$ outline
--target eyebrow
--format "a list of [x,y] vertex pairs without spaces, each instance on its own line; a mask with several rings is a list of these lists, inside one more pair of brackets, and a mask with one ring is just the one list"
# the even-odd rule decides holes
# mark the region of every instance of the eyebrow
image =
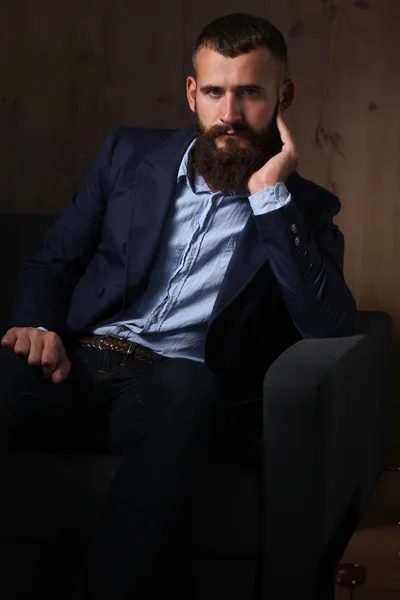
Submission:
[[[235,88],[238,92],[244,89],[249,89],[249,88],[260,91],[266,89],[262,86],[257,84],[253,84],[249,83],[250,84],[244,84],[240,85]],[[222,86],[208,84],[210,85],[201,86],[200,91],[205,92],[210,91],[208,90],[214,89],[223,90]]]

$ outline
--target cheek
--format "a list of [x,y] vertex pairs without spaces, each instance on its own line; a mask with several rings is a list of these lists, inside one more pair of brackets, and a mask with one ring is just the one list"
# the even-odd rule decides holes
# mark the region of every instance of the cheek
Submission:
[[196,102],[196,107],[197,113],[200,119],[204,125],[208,127],[214,125],[217,119],[218,115],[218,110],[215,103],[211,103],[206,99],[202,99],[198,98]]
[[260,103],[260,104],[255,103],[245,107],[247,108],[245,116],[246,117],[246,121],[256,129],[262,129],[271,123],[274,111],[274,107],[266,106]]

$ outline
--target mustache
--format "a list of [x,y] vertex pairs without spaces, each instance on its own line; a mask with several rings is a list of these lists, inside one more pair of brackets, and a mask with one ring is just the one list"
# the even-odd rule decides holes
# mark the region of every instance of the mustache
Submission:
[[221,125],[217,125],[212,127],[208,133],[208,137],[211,139],[215,139],[220,136],[230,134],[228,133],[233,133],[238,136],[247,138],[252,139],[253,135],[251,129],[246,125],[237,123],[239,124]]

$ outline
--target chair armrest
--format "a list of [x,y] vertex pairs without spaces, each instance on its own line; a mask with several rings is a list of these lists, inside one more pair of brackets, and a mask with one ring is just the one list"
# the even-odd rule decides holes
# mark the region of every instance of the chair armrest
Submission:
[[[382,359],[377,360],[377,354],[386,356],[389,344],[390,320],[386,315],[373,313],[360,316],[357,322],[358,331],[369,331],[344,338],[302,340],[285,351],[269,368],[264,380],[263,467],[263,579],[263,594],[281,598],[292,597],[309,599],[317,597],[317,583],[321,562],[341,520],[355,498],[360,512],[382,465],[383,424],[386,412],[386,362]],[[285,596],[279,595],[281,588],[285,580]]]

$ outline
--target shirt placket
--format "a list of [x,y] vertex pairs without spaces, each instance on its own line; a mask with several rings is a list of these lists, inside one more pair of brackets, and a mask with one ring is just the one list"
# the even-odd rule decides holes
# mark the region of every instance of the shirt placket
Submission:
[[199,211],[194,217],[196,224],[191,237],[182,254],[182,257],[177,268],[168,282],[167,290],[167,294],[163,302],[158,305],[152,313],[149,318],[147,330],[158,332],[162,329],[162,325],[168,317],[181,293],[196,261],[203,238],[210,226],[218,203],[217,199],[213,195],[208,198],[203,211]]

